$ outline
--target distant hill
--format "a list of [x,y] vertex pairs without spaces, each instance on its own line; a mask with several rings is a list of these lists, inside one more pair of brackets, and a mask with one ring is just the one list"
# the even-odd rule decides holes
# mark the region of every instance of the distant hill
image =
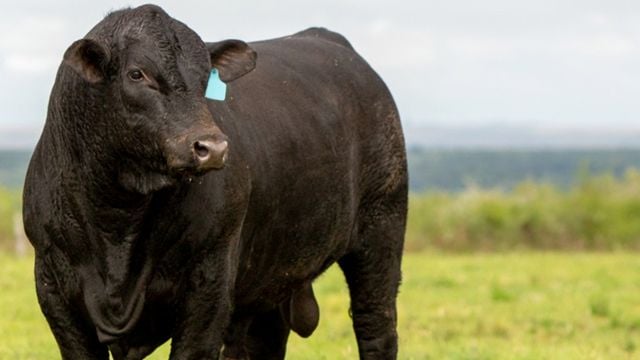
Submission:
[[22,187],[26,173],[28,162],[31,156],[31,151],[23,150],[0,150],[0,187],[18,188]]
[[[501,188],[508,189],[524,180],[544,181],[563,187],[568,187],[575,182],[581,172],[588,172],[592,174],[609,173],[620,176],[630,167],[640,168],[640,149],[604,149],[596,150],[574,149],[569,150],[493,149],[480,148],[474,149],[439,149],[419,147],[410,147],[408,154],[411,192],[419,192],[429,190],[458,191],[472,185],[487,188]],[[0,154],[0,187],[21,188],[31,151],[3,150]]]
[[521,150],[457,149],[431,149],[414,147],[409,150],[408,159],[409,163],[410,189],[415,192],[430,190],[458,191],[470,186],[476,186],[484,188],[499,188],[508,189],[525,180],[551,183],[566,188],[575,183],[581,175],[608,173],[621,177],[628,168],[640,168],[640,149],[615,150],[617,149],[593,150],[574,149],[570,150]]

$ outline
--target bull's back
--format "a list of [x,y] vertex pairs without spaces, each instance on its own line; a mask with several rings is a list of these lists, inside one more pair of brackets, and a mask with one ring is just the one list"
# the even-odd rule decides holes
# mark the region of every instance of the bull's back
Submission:
[[[384,130],[399,128],[397,113],[387,89],[377,75],[340,35],[320,29],[312,29],[289,37],[250,44],[258,53],[257,67],[253,72],[231,84],[227,100],[228,118],[219,120],[224,131],[231,139],[229,165],[241,164],[249,168],[251,187],[250,201],[243,229],[243,245],[238,278],[238,294],[249,302],[257,298],[272,298],[275,302],[289,288],[316,276],[351,248],[361,201],[384,180],[373,178],[389,176],[375,168],[390,164],[386,157],[395,155],[382,153],[387,147]],[[401,136],[391,140],[400,142],[390,148],[404,148]]]

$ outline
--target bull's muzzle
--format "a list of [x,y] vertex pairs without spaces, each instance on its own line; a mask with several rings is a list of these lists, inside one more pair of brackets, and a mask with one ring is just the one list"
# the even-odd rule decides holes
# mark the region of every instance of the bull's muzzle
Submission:
[[219,169],[223,167],[227,157],[228,151],[228,142],[226,138],[216,137],[211,137],[209,138],[199,139],[192,144],[192,150],[197,170],[200,171],[206,171],[212,169]]
[[166,141],[164,150],[169,170],[175,175],[185,174],[190,175],[203,174],[211,170],[223,168],[227,159],[228,149],[228,138],[218,130],[214,129],[210,131],[200,131],[195,137],[193,133],[188,133]]

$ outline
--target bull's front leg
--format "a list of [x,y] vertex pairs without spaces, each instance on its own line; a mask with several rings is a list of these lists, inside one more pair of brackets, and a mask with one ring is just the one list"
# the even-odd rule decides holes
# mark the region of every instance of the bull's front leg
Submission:
[[176,328],[173,336],[170,359],[180,360],[195,359],[218,359],[222,344],[223,334],[230,320],[231,308],[231,278],[228,265],[228,256],[218,256],[222,252],[214,251],[206,255],[195,265],[190,273],[182,298],[178,305]]
[[37,295],[41,309],[47,320],[59,347],[62,359],[74,359],[105,360],[109,358],[107,346],[99,342],[94,327],[83,318],[82,313],[77,306],[73,306],[64,296],[62,286],[74,286],[73,281],[62,283],[56,281],[51,269],[46,265],[42,256],[36,254],[35,269],[35,275]]

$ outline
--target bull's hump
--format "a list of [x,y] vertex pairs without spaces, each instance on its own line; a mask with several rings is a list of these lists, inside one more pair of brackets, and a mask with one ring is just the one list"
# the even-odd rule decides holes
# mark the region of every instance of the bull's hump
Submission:
[[311,37],[320,38],[343,46],[349,49],[354,50],[351,44],[344,36],[340,34],[321,27],[313,27],[294,34],[294,36],[305,37]]

